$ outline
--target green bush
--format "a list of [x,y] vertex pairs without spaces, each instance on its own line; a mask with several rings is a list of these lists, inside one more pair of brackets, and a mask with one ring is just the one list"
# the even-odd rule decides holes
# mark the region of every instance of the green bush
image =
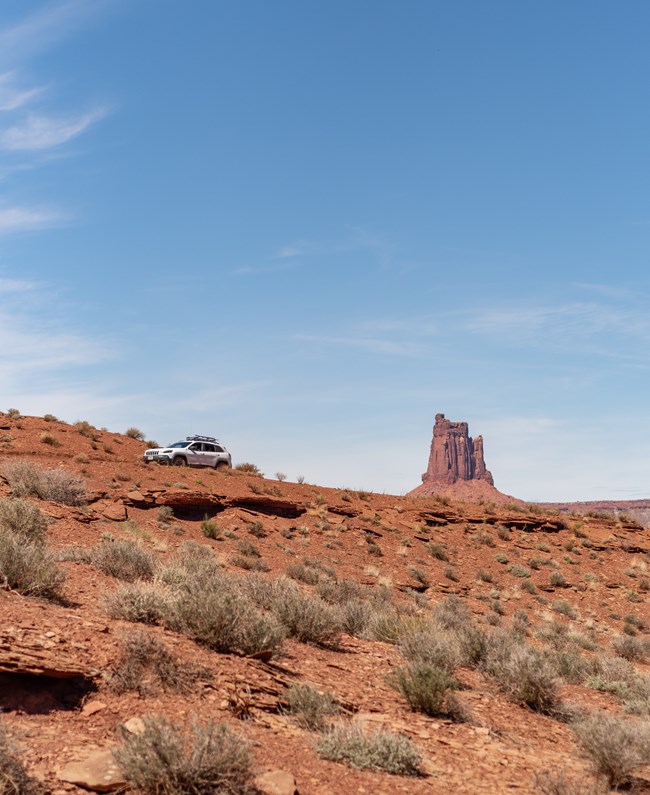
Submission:
[[421,776],[421,758],[419,752],[405,736],[380,729],[365,733],[361,727],[349,724],[339,724],[325,733],[317,747],[317,751],[322,758],[346,764],[359,769],[379,770],[398,775]]
[[149,717],[144,720],[144,731],[139,734],[123,733],[123,743],[114,753],[117,761],[129,782],[145,795],[241,795],[252,791],[252,756],[248,745],[225,725],[210,722],[203,724],[195,723],[186,734],[181,727],[162,718]]

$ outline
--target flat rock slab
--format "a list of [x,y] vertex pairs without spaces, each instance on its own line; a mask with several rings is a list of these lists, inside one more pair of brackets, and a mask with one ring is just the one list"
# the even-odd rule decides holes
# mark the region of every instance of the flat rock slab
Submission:
[[291,773],[281,770],[271,770],[257,776],[254,781],[254,785],[257,791],[263,795],[298,795],[295,779]]
[[109,792],[124,787],[127,782],[118,765],[110,748],[97,751],[93,751],[78,762],[72,762],[65,766],[59,773],[60,780],[96,792]]

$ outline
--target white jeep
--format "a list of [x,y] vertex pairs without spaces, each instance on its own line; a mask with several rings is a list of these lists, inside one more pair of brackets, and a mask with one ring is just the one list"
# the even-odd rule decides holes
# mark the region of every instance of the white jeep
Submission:
[[145,463],[157,462],[161,464],[180,466],[211,467],[218,469],[232,466],[231,455],[215,437],[195,435],[187,437],[185,441],[176,442],[166,447],[150,449],[144,452],[143,457]]

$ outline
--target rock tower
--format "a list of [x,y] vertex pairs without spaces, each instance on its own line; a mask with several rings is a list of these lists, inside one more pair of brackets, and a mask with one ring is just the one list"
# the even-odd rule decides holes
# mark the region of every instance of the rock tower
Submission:
[[459,481],[484,481],[494,486],[492,474],[486,469],[482,436],[477,436],[475,440],[468,435],[468,422],[453,422],[445,418],[444,414],[440,413],[435,416],[435,422],[427,470],[422,476],[423,483],[453,484]]

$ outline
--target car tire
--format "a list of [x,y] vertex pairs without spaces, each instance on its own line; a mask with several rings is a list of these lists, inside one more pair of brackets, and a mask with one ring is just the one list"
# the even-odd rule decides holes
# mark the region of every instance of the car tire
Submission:
[[184,457],[180,456],[178,456],[173,459],[173,462],[172,462],[174,466],[183,467],[187,466],[187,461]]
[[215,469],[218,470],[224,470],[229,468],[228,462],[224,461],[218,461],[215,465]]

